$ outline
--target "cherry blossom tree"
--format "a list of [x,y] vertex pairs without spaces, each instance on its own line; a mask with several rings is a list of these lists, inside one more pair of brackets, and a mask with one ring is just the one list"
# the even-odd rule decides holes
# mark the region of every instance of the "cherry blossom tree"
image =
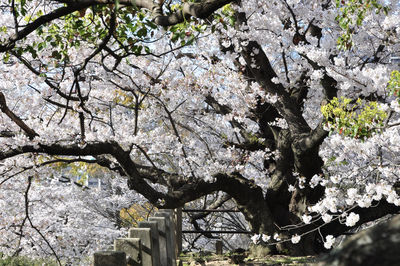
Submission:
[[[190,1],[110,0],[66,0],[28,1],[1,0],[0,50],[2,54],[1,71],[0,205],[6,214],[0,224],[0,232],[7,232],[7,238],[0,245],[8,250],[22,248],[21,252],[68,253],[78,249],[65,247],[64,241],[73,230],[106,225],[116,235],[117,224],[103,221],[101,212],[95,213],[92,207],[108,198],[93,190],[91,197],[68,191],[74,186],[60,186],[55,180],[58,170],[52,166],[61,162],[66,165],[79,162],[101,166],[108,171],[103,178],[123,188],[120,197],[110,196],[114,211],[138,201],[136,192],[157,208],[175,208],[220,190],[232,198],[257,235],[252,240],[272,245],[275,251],[293,254],[316,254],[331,246],[334,238],[359,225],[399,211],[400,199],[397,192],[399,177],[399,84],[396,73],[388,86],[391,73],[400,67],[390,59],[399,53],[400,23],[398,19],[399,6],[395,3],[385,6],[385,12],[364,12],[357,27],[338,18],[338,10],[347,10],[346,16],[352,18],[357,12],[342,8],[346,1],[253,0],[243,1],[215,0]],[[345,25],[352,39],[342,39],[342,48],[336,45]],[[81,213],[65,223],[65,213]],[[64,225],[67,237],[56,235]],[[86,232],[78,235],[83,240],[93,236]],[[63,218],[56,231],[51,224]],[[63,194],[73,195],[62,201]]]

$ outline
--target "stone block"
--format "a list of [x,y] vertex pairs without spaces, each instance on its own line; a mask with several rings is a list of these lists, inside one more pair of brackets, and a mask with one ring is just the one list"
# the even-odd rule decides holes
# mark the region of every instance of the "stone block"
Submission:
[[114,240],[114,250],[117,251],[122,251],[126,253],[126,257],[127,263],[128,266],[140,266],[142,265],[141,260],[141,242],[140,238],[119,238]]
[[[167,239],[169,241],[167,238],[166,225],[166,218],[164,217],[151,217],[150,216],[149,221],[153,221],[157,222],[158,231],[159,235],[159,239],[160,259],[160,265],[163,266],[172,266],[171,258],[173,254],[168,254]],[[169,243],[168,243],[169,246],[171,244]]]
[[128,234],[128,238],[140,238],[141,242],[141,252],[142,266],[153,266],[153,260],[152,256],[153,252],[153,248],[151,236],[151,229],[149,228],[130,228]]
[[159,240],[159,236],[157,222],[155,221],[141,221],[143,222],[139,222],[138,227],[141,228],[150,228],[151,230],[152,250],[153,266],[159,266],[160,264],[160,253]]
[[170,262],[172,266],[176,266],[176,260],[177,256],[176,251],[176,244],[175,225],[173,217],[173,211],[171,210],[160,210],[154,214],[154,216],[159,217],[165,217],[166,219],[166,228],[167,240],[169,244],[167,242],[167,253],[172,255],[170,258]]
[[94,266],[127,266],[126,259],[126,254],[125,252],[117,251],[100,251],[94,253]]
[[216,247],[216,254],[218,255],[222,255],[223,251],[223,242],[221,240],[217,240],[215,245]]

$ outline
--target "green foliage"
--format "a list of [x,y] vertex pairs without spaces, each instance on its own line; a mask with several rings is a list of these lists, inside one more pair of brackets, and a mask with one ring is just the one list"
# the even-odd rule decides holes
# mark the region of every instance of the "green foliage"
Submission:
[[0,251],[0,266],[54,266],[58,264],[53,260],[49,259],[33,259],[26,257],[21,256],[15,257],[10,257],[4,256]]
[[352,45],[353,47],[352,34],[356,27],[361,25],[365,17],[368,12],[375,11],[378,15],[382,10],[386,15],[388,11],[388,7],[382,5],[376,0],[336,0],[336,6],[339,10],[339,14],[335,17],[344,32],[338,39],[337,42],[339,49],[346,50],[351,49]]
[[327,126],[332,132],[335,131],[342,135],[363,140],[372,136],[372,133],[379,132],[382,126],[383,128],[384,122],[388,115],[386,112],[380,109],[377,102],[365,102],[358,98],[354,104],[351,99],[343,97],[339,99],[335,97],[335,98],[325,105],[321,106],[321,111],[327,122]]
[[214,13],[214,22],[216,22],[211,27],[212,32],[214,33],[217,25],[219,23],[221,23],[226,30],[228,27],[229,26],[234,26],[236,22],[236,19],[235,12],[233,9],[231,4],[227,4],[221,8],[221,12],[219,14],[218,12]]
[[[193,43],[200,34],[205,32],[209,26],[207,23],[203,23],[199,20],[194,19],[191,22],[185,21],[182,23],[172,26],[168,29],[171,33],[171,41],[175,43],[179,42],[181,46],[192,45]],[[217,24],[221,23],[226,30],[228,26],[233,26],[236,20],[235,17],[235,13],[230,3],[222,7],[220,13],[217,12],[213,14],[214,21],[211,25],[211,30],[214,34]],[[172,11],[176,11],[182,8],[182,6],[178,4],[174,4],[171,9]]]
[[[116,50],[119,56],[124,57],[130,54],[140,55],[151,54],[151,49],[148,44],[154,41],[155,30],[159,27],[152,20],[149,11],[135,7],[124,7],[118,8],[112,4],[108,5],[96,5],[67,15],[62,18],[62,23],[49,23],[38,28],[36,32],[40,38],[30,43],[26,42],[22,43],[13,48],[13,52],[19,55],[30,54],[35,60],[40,52],[45,49],[50,49],[50,57],[55,67],[65,63],[70,63],[70,48],[79,49],[83,43],[89,44],[89,46],[96,47],[104,40],[109,33],[110,25],[113,12],[117,12],[116,17],[116,27],[113,33],[112,45],[120,47]],[[198,36],[202,33],[209,27],[215,30],[216,23],[210,26],[200,20],[193,20],[190,22],[186,21],[168,28],[172,42],[178,43],[182,46],[192,45]],[[45,11],[40,9],[30,9],[28,0],[16,0],[16,4],[15,13],[18,20],[22,20],[26,23],[31,23],[45,14]],[[221,14],[217,15],[218,18],[217,23],[221,23],[225,26],[235,24],[234,12],[230,5],[226,5],[221,10]],[[171,12],[175,12],[182,8],[182,4],[178,3],[171,6]],[[2,59],[5,61],[9,60],[9,54],[6,52]],[[45,72],[49,67],[43,64],[42,68]],[[0,31],[7,31],[7,28],[3,26]]]
[[[64,62],[69,63],[69,49],[73,47],[78,49],[81,45],[81,42],[85,41],[90,44],[95,45],[106,36],[107,32],[106,28],[102,24],[101,16],[105,21],[109,20],[109,15],[105,15],[108,11],[105,10],[110,7],[104,7],[101,14],[93,12],[100,12],[99,8],[94,8],[92,12],[86,12],[86,10],[69,14],[63,17],[63,23],[53,23],[39,27],[35,32],[42,38],[31,43],[26,43],[25,46],[16,46],[13,51],[19,55],[29,53],[33,58],[37,58],[38,52],[39,52],[46,48],[50,48],[52,51],[50,57],[54,59],[55,66]],[[22,18],[27,22],[31,22],[43,15],[43,10],[37,10],[36,12],[23,15]]]
[[143,41],[147,42],[151,41],[155,29],[157,29],[157,25],[153,23],[144,10],[135,10],[128,8],[124,8],[118,13],[119,19],[118,27],[114,36],[118,37],[119,44],[124,46],[123,49],[128,48],[129,51],[137,55],[143,54],[143,52],[150,53],[150,48],[142,43]]
[[[109,33],[109,28],[111,24],[112,13],[117,11],[116,23],[116,27],[113,33],[113,37],[112,44],[120,46],[121,56],[132,53],[138,55],[145,53],[150,53],[150,48],[143,42],[149,42],[154,34],[154,30],[158,27],[151,20],[145,10],[140,11],[132,7],[126,7],[117,10],[114,5],[98,5],[69,14],[62,18],[62,23],[52,23],[39,27],[35,32],[42,38],[37,41],[30,43],[25,42],[24,46],[16,46],[12,51],[19,55],[30,54],[33,58],[37,58],[39,52],[46,48],[51,49],[50,55],[56,67],[60,64],[70,62],[69,55],[69,49],[74,48],[79,49],[83,43],[89,44],[90,46],[97,47],[102,40],[104,40]],[[16,12],[18,19],[23,19],[26,23],[30,23],[45,14],[42,10],[28,11],[25,9],[26,4],[24,0],[24,4],[17,5]],[[0,31],[5,31],[6,27],[1,27]],[[8,54],[2,60],[8,60]]]
[[391,75],[390,79],[388,83],[388,87],[387,87],[390,92],[390,94],[396,96],[400,104],[400,71],[395,70],[395,71],[392,72]]
[[[25,0],[16,0],[15,3],[15,9],[14,11],[17,16],[25,16],[27,13],[27,6],[26,8],[27,1]],[[8,1],[11,2],[10,0]]]
[[236,19],[235,12],[233,9],[231,4],[227,4],[229,5],[225,5],[221,10],[222,16],[223,21],[219,21],[222,23],[223,23],[226,21],[230,26],[234,26],[236,22]]
[[199,21],[195,21],[191,23],[190,23],[186,21],[184,22],[170,27],[169,30],[172,34],[171,35],[171,41],[175,43],[176,42],[180,41],[180,46],[192,45],[193,43],[200,33],[202,33],[207,29],[207,25],[199,23]]

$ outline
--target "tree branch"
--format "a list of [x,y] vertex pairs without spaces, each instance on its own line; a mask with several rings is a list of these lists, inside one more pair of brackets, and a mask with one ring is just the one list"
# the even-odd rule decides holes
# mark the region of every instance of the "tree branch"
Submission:
[[14,122],[25,132],[30,139],[32,139],[37,136],[39,136],[36,132],[24,123],[23,120],[16,115],[8,108],[4,94],[0,91],[0,110],[4,113]]
[[60,266],[62,265],[60,260],[58,256],[53,248],[49,242],[46,238],[40,231],[37,227],[33,225],[32,221],[29,215],[29,199],[28,194],[32,184],[32,181],[33,177],[29,176],[28,179],[28,185],[26,190],[24,194],[25,204],[25,212],[26,218],[29,222],[31,226],[43,239],[49,247],[56,258],[57,261]]
[[58,18],[62,17],[71,13],[90,6],[94,3],[86,3],[86,1],[82,1],[85,3],[72,3],[67,6],[62,7],[57,9],[53,11],[48,14],[40,16],[35,20],[27,25],[21,30],[9,37],[8,41],[0,45],[0,52],[5,52],[12,49],[17,41],[22,39],[26,37],[41,26]]

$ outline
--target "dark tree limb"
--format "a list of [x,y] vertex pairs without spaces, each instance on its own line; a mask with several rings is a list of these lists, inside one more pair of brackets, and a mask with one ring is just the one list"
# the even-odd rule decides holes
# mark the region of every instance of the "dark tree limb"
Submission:
[[[281,83],[276,84],[271,80],[278,77],[262,48],[256,41],[250,41],[248,45],[243,47],[242,54],[248,66],[255,66],[250,68],[251,72],[253,76],[258,83],[265,91],[271,95],[276,95],[278,99],[274,106],[284,118],[288,124],[290,130],[293,135],[308,133],[310,128],[305,120],[299,107],[293,98],[291,98],[289,94]],[[253,52],[258,50],[258,53]]]
[[45,15],[40,16],[35,20],[27,25],[17,32],[9,37],[8,41],[0,45],[0,52],[5,52],[10,50],[14,47],[16,42],[26,37],[41,26],[54,20],[62,17],[71,13],[90,6],[93,4],[91,3],[80,3],[78,4],[74,3],[63,7],[61,7]]
[[[139,9],[144,8],[152,11],[155,23],[161,26],[171,26],[183,22],[193,17],[205,19],[218,9],[234,1],[235,0],[205,0],[195,3],[187,2],[182,5],[182,9],[167,15],[163,14],[162,9],[162,3],[155,3],[151,0],[119,0],[119,3],[124,6],[132,6]],[[24,38],[42,26],[57,19],[77,11],[83,10],[91,6],[98,5],[106,5],[115,4],[115,0],[53,0],[54,3],[63,3],[67,6],[60,7],[47,14],[41,16],[25,26],[21,30],[17,30],[14,34],[9,37],[7,41],[0,45],[0,52],[5,52],[10,50],[15,47],[16,42]]]
[[16,115],[9,109],[6,103],[6,99],[3,93],[0,90],[0,110],[4,113],[15,123],[23,130],[30,139],[32,139],[37,136],[39,136],[36,132],[27,125],[25,124],[23,120]]

